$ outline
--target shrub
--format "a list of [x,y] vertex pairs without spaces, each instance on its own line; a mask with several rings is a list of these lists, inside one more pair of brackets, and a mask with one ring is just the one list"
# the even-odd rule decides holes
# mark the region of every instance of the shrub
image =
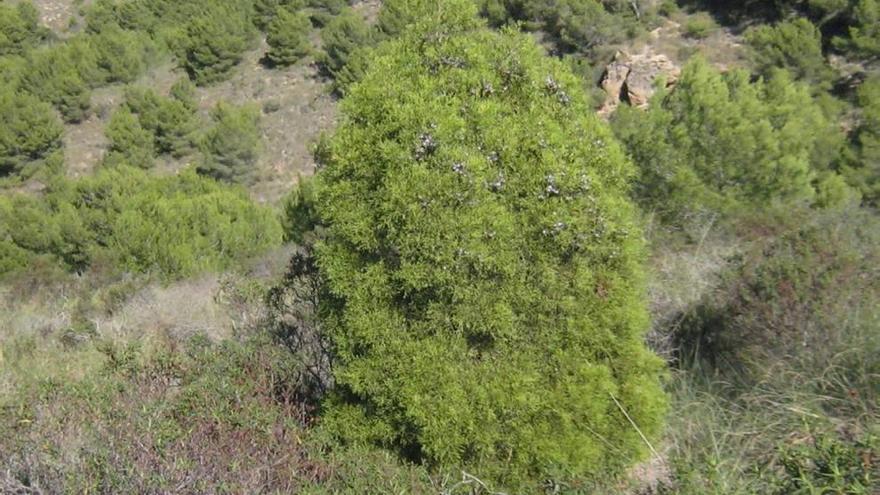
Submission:
[[842,135],[812,98],[807,87],[793,82],[787,72],[777,72],[769,79],[750,82],[748,73],[737,71],[721,74],[699,58],[685,66],[677,86],[670,94],[659,93],[647,114],[632,108],[620,108],[615,116],[613,127],[642,171],[635,193],[646,209],[656,212],[666,219],[678,221],[696,215],[728,215],[742,209],[761,209],[774,202],[793,203],[813,201],[815,193],[813,182],[817,172],[829,170],[842,145]]
[[316,260],[324,283],[320,302],[321,330],[333,348],[335,388],[325,400],[324,428],[346,441],[390,447],[408,458],[447,468],[461,466],[507,485],[537,489],[538,481],[556,477],[609,476],[642,455],[646,448],[639,431],[652,439],[660,430],[665,404],[658,380],[662,365],[642,344],[647,318],[643,296],[642,242],[634,206],[625,197],[632,169],[608,130],[593,116],[576,79],[562,63],[545,56],[529,36],[491,32],[478,23],[470,0],[433,3],[423,20],[399,39],[379,46],[364,79],[343,99],[341,126],[319,150],[320,167],[313,192],[324,238],[316,246]]
[[118,28],[107,28],[100,33],[86,37],[89,48],[94,51],[96,67],[99,72],[95,86],[121,82],[125,83],[133,81],[143,73],[147,65],[148,51],[151,42],[148,37]]
[[522,22],[524,27],[535,30],[540,28],[552,37],[559,50],[567,52],[579,52],[593,55],[601,46],[623,41],[639,31],[643,15],[649,10],[646,2],[640,1],[594,0],[566,0],[550,1],[522,0],[518,1],[498,0],[484,0],[479,2],[483,13],[493,25],[501,25],[516,21]]
[[859,0],[854,6],[851,13],[851,25],[848,38],[836,38],[834,41],[837,46],[865,59],[872,60],[880,56],[880,3],[876,0]]
[[[0,223],[8,228],[3,237],[16,249],[36,255],[50,254],[72,270],[84,270],[95,260],[107,260],[116,268],[134,272],[153,272],[168,278],[184,277],[206,270],[222,270],[281,243],[281,228],[273,212],[254,205],[243,191],[227,188],[187,170],[178,176],[152,177],[130,167],[101,169],[95,176],[72,182],[61,180],[54,182],[43,199],[15,195],[0,198]],[[0,260],[0,266],[9,264]]]
[[384,2],[378,16],[377,23],[378,30],[387,37],[395,37],[401,34],[407,26],[419,21],[424,13],[425,9],[430,8],[431,2],[424,0],[390,0]]
[[[322,69],[329,76],[340,80],[337,88],[341,93],[343,88],[359,79],[362,74],[364,67],[356,53],[369,47],[373,42],[373,37],[371,29],[362,17],[351,9],[347,9],[328,24],[321,32],[324,53],[320,61]],[[355,59],[359,60],[349,67],[349,63]]]
[[77,122],[84,119],[87,115],[90,107],[90,90],[88,85],[81,75],[72,53],[67,47],[59,45],[30,51],[27,55],[26,69],[21,72],[21,86],[44,101],[53,104],[67,122]]
[[104,163],[110,165],[124,164],[145,169],[150,168],[154,165],[155,154],[154,135],[148,130],[142,127],[136,115],[127,107],[123,105],[113,116],[106,130],[106,135],[109,141],[109,148]]
[[242,55],[250,46],[254,36],[254,31],[249,17],[242,6],[219,4],[186,25],[186,35],[182,42],[183,66],[193,81],[200,85],[212,83],[224,79],[235,66],[241,61]]
[[309,53],[310,49],[310,43],[308,37],[311,27],[308,17],[302,13],[295,12],[282,8],[268,25],[266,38],[269,48],[266,57],[273,65],[284,66],[292,65]]
[[153,90],[134,87],[127,88],[124,106],[137,116],[140,126],[151,133],[153,137],[155,150],[159,153],[168,153],[177,157],[182,156],[192,148],[193,135],[199,123],[195,114],[196,106],[192,92],[192,88],[185,83],[178,82],[171,88],[175,98],[166,98],[156,94]]
[[198,168],[199,173],[210,176],[216,179],[234,182],[242,182],[248,180],[252,175],[259,155],[261,134],[259,128],[260,112],[258,107],[250,105],[235,107],[221,102],[212,112],[213,124],[200,142],[200,148],[203,156]]
[[48,36],[48,30],[39,26],[39,15],[32,2],[26,1],[13,6],[0,5],[0,56],[13,54],[19,55],[35,46]]
[[173,84],[169,92],[172,99],[180,104],[189,111],[194,112],[198,109],[198,105],[195,85],[189,80],[189,79],[183,78]]
[[848,182],[860,191],[866,203],[876,206],[880,200],[880,77],[875,76],[862,84],[858,91],[858,102],[862,112],[860,124],[855,134],[857,149],[858,153],[853,163],[846,167],[843,172]]
[[776,68],[786,68],[797,78],[816,84],[828,85],[833,75],[830,70],[822,52],[822,37],[820,31],[806,18],[799,18],[792,21],[782,22],[774,26],[762,25],[749,30],[746,34],[746,40],[752,48],[755,61],[759,71],[766,75]]
[[685,23],[684,30],[685,36],[695,39],[705,39],[714,32],[717,28],[715,21],[707,14],[701,13],[691,18]]
[[306,4],[308,8],[309,15],[313,23],[319,27],[327,25],[334,17],[346,10],[349,4],[349,0],[306,0]]
[[0,89],[0,178],[21,173],[30,165],[40,163],[61,147],[61,138],[64,129],[53,113],[51,107],[30,95],[13,92],[8,88]]
[[254,23],[260,30],[266,30],[279,11],[283,10],[287,10],[291,12],[296,12],[303,8],[305,4],[303,0],[254,0],[253,4],[254,12]]
[[[870,212],[851,208],[821,213],[787,210],[789,226],[778,237],[772,237],[733,259],[730,268],[721,275],[719,287],[682,328],[686,330],[679,338],[686,358],[705,359],[728,371],[743,371],[745,375],[785,363],[798,363],[798,369],[809,370],[826,365],[834,355],[848,348],[865,324],[875,318],[880,298],[880,279],[872,269],[880,260],[880,225]],[[877,333],[869,325],[868,332]]]

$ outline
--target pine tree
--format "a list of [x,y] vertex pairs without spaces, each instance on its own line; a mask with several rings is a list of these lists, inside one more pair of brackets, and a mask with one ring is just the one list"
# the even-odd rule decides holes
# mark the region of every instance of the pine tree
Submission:
[[358,53],[369,48],[373,43],[374,36],[370,27],[362,17],[351,9],[346,9],[337,17],[332,20],[321,32],[324,52],[320,60],[323,71],[337,81],[336,88],[339,93],[344,92],[344,88],[359,79],[365,67],[364,60]]
[[214,123],[203,138],[200,145],[203,156],[198,168],[199,173],[221,180],[233,182],[245,182],[252,176],[260,152],[259,110],[252,105],[237,107],[221,102],[213,111],[212,116]]
[[186,29],[186,37],[183,43],[183,66],[193,81],[200,85],[221,81],[240,61],[243,54],[251,44],[254,34],[249,16],[242,11],[243,7],[217,5],[208,12],[190,22]]
[[290,66],[308,54],[310,50],[308,35],[311,29],[311,24],[307,16],[300,12],[294,12],[283,8],[278,10],[277,14],[269,24],[267,30],[267,42],[270,48],[266,56],[271,63],[278,66]]
[[103,163],[110,165],[124,164],[145,169],[150,168],[154,165],[155,152],[154,135],[149,131],[141,126],[140,122],[127,106],[124,106],[114,114],[107,128],[106,135],[110,142],[108,153]]
[[0,177],[21,173],[27,165],[40,162],[61,147],[61,138],[64,129],[53,113],[50,106],[27,94],[15,92],[8,88],[0,89]]
[[807,86],[794,82],[786,71],[774,71],[767,80],[751,82],[749,74],[741,70],[722,74],[698,57],[686,66],[676,87],[670,94],[658,94],[646,115],[640,110],[622,107],[615,117],[614,127],[641,171],[635,194],[648,210],[656,212],[670,220],[705,215],[725,215],[740,209],[761,208],[777,202],[810,202],[815,198],[814,178],[834,167],[830,161],[840,154],[843,136],[813,99]]

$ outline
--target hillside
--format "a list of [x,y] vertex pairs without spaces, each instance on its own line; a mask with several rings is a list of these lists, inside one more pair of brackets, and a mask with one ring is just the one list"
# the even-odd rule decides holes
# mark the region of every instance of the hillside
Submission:
[[880,1],[427,0],[14,0],[0,2],[0,493],[385,493],[864,494],[880,492],[880,218]]

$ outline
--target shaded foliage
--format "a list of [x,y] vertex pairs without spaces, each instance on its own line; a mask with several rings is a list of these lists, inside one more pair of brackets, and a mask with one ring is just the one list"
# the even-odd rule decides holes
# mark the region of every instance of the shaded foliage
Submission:
[[221,180],[235,182],[243,182],[249,180],[252,176],[259,153],[261,136],[259,127],[260,109],[252,104],[238,107],[220,102],[212,112],[213,124],[200,140],[199,147],[203,155],[198,167],[199,173]]
[[374,43],[374,35],[372,30],[361,16],[351,9],[347,9],[329,23],[321,32],[323,53],[319,61],[323,72],[335,80],[335,89],[342,95],[347,87],[361,78],[366,67],[365,55],[358,52],[366,50]]
[[292,11],[282,7],[267,26],[267,35],[266,39],[269,47],[266,57],[273,65],[282,66],[287,66],[295,63],[310,52],[310,43],[308,36],[311,29],[310,21],[304,13]]
[[4,87],[0,92],[0,178],[11,175],[16,176],[25,171],[29,166],[41,164],[61,147],[61,137],[63,128],[49,105],[28,94],[17,93]]
[[641,170],[635,194],[645,208],[666,218],[678,221],[695,216],[727,215],[741,209],[760,208],[775,202],[813,202],[816,197],[818,184],[830,173],[842,147],[844,137],[813,99],[807,86],[795,83],[785,71],[775,71],[768,79],[752,82],[745,71],[733,71],[722,75],[701,59],[695,59],[685,67],[675,91],[658,94],[647,112],[627,107],[620,109],[614,119],[614,129]]

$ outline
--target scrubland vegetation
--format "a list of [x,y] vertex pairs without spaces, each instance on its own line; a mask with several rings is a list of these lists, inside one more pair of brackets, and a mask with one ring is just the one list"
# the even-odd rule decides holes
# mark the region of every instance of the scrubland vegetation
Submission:
[[[746,1],[480,0],[349,2],[342,0],[100,0],[81,2],[0,2],[0,493],[17,493],[871,494],[880,492],[880,113],[880,2],[873,0]],[[334,98],[332,130],[309,142],[313,161],[275,160],[268,135],[303,136],[312,103],[285,108],[308,82]],[[605,89],[616,52],[666,54],[681,70],[651,73],[652,95],[643,105],[631,100],[632,88]],[[278,170],[302,172],[281,201],[258,193]],[[65,153],[90,131],[102,151],[74,169]],[[598,112],[602,97],[622,100],[612,113]],[[47,20],[59,3],[69,6],[69,18]],[[272,83],[274,99],[257,98]],[[275,119],[280,111],[304,118]]]

